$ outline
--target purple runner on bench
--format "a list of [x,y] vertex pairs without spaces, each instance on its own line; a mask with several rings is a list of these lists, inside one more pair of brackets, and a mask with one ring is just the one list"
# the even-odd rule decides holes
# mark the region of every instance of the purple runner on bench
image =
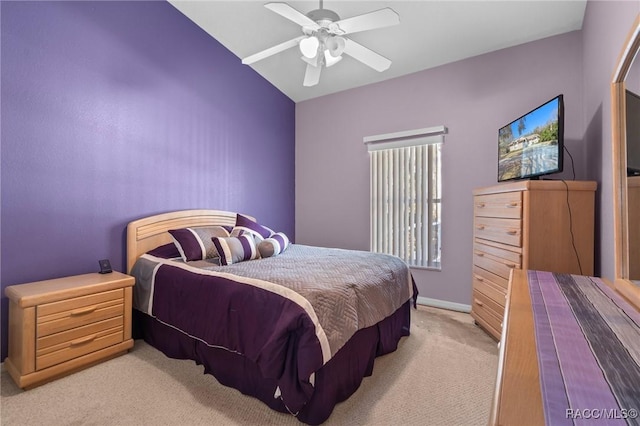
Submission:
[[605,424],[640,425],[637,414],[640,409],[640,313],[598,278],[538,271],[529,271],[528,278],[533,313],[543,406],[546,425],[558,425]]

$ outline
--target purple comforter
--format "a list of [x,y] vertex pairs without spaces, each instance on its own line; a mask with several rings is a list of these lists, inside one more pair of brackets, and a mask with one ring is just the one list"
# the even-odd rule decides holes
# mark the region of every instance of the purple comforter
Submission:
[[274,380],[273,398],[280,398],[291,413],[297,413],[310,399],[314,391],[315,374],[357,331],[373,325],[391,315],[416,294],[408,268],[396,257],[373,253],[293,245],[279,256],[226,266],[200,262],[196,266],[146,255],[139,259],[132,271],[137,280],[134,299],[135,308],[211,347],[225,350],[244,357],[257,365],[262,377]]

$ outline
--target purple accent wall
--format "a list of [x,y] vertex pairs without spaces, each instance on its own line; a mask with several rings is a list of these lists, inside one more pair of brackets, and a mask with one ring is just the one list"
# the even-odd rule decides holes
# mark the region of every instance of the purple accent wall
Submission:
[[[472,193],[474,188],[497,184],[497,132],[499,128],[560,93],[565,95],[565,142],[574,159],[577,179],[585,179],[585,150],[583,142],[582,56],[581,31],[569,33],[486,54],[402,77],[296,104],[296,235],[298,243],[368,250],[369,244],[369,160],[363,137],[406,130],[445,125],[448,129],[442,153],[443,183],[442,214],[442,271],[414,269],[413,273],[421,296],[467,305],[471,304],[472,233],[473,210]],[[567,156],[564,178],[571,179],[571,161]]]
[[[596,254],[600,256],[600,275],[613,280],[615,272],[614,253],[613,197],[611,103],[611,83],[615,67],[627,36],[636,17],[640,12],[640,1],[588,1],[583,26],[584,109],[585,119],[584,140],[585,138],[588,177],[599,182],[596,216],[598,223],[596,230]],[[634,67],[635,73],[640,73],[640,58],[635,58]],[[634,86],[638,88],[638,76],[636,74]]]
[[[19,283],[98,271],[98,259],[109,258],[115,270],[125,270],[125,228],[129,221],[152,214],[181,209],[204,208],[240,211],[257,217],[261,223],[294,237],[294,103],[167,2],[5,2],[1,2],[1,109],[2,113],[1,146],[1,287]],[[7,354],[7,298],[2,295],[2,360]]]

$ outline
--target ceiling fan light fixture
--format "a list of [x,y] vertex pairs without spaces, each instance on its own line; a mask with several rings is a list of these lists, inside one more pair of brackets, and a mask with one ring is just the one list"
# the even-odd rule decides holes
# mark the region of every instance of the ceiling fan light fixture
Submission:
[[351,39],[350,34],[399,24],[399,15],[389,7],[345,19],[341,19],[337,13],[323,8],[323,0],[319,0],[319,9],[310,12],[306,15],[287,4],[282,2],[273,2],[263,5],[268,9],[289,20],[301,26],[302,34],[292,39],[276,45],[242,59],[242,63],[248,65],[293,47],[297,45],[302,55],[301,59],[306,63],[306,68],[303,86],[313,86],[319,83],[322,68],[332,66],[341,60],[343,53],[379,72],[385,71],[391,64],[390,60]]
[[310,36],[305,38],[300,41],[299,46],[301,53],[307,58],[311,59],[317,56],[317,52],[320,45],[318,38],[314,36]]
[[324,52],[324,56],[326,68],[336,64],[337,63],[341,60],[342,60],[342,56],[338,56],[336,57],[332,55],[328,48]]
[[329,52],[331,56],[336,57],[340,57],[344,51],[346,43],[344,38],[339,36],[332,36],[327,38],[325,45]]

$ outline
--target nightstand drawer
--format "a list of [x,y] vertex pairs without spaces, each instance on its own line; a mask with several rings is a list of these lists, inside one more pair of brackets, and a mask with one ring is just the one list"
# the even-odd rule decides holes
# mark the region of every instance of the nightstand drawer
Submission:
[[37,307],[37,337],[42,337],[110,318],[123,315],[124,307],[124,294],[122,289],[114,290],[43,305]]
[[474,215],[477,217],[486,217],[505,218],[522,219],[522,193],[518,191],[519,192],[511,192],[486,195],[481,195],[474,197]]
[[91,335],[103,332],[107,330],[118,328],[123,328],[124,322],[123,315],[115,317],[65,331],[38,338],[36,344],[36,355],[41,356],[54,351],[59,350],[71,343],[69,342],[77,341]]
[[123,341],[123,326],[121,325],[116,327],[88,335],[57,345],[36,353],[36,370],[44,369],[78,357],[119,343]]

